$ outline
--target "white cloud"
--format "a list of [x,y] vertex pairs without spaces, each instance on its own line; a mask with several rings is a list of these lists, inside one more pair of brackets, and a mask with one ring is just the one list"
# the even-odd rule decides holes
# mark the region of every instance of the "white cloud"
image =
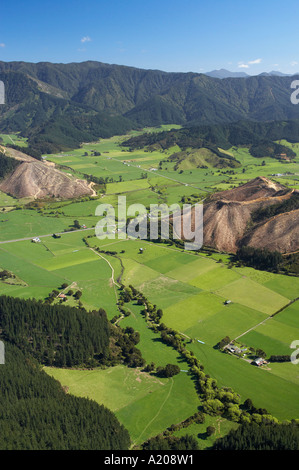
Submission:
[[248,62],[248,64],[252,65],[256,64],[260,64],[262,61],[262,60],[260,57],[259,59],[253,60]]
[[5,44],[4,43],[0,43],[0,47],[3,48],[5,47]]
[[238,67],[240,68],[244,68],[248,69],[251,65],[260,64],[262,61],[262,59],[258,58],[260,59],[251,60],[253,61],[248,61],[247,63],[241,62],[238,63]]
[[81,40],[82,43],[89,42],[91,41],[91,38],[88,36],[84,36]]
[[297,61],[293,61],[289,64],[293,67],[295,66],[299,64],[298,63]]

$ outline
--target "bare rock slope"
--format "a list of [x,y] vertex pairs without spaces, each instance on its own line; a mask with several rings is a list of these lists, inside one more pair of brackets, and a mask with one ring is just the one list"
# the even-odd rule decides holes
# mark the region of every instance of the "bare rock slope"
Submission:
[[283,186],[263,177],[259,177],[231,190],[215,193],[204,206],[203,228],[204,232],[204,245],[216,248],[221,251],[235,253],[240,246],[245,245],[288,253],[299,250],[299,210],[295,210],[274,216],[260,223],[252,223],[251,216],[254,211],[267,206],[280,203],[290,198],[295,191],[289,190]]
[[66,199],[88,195],[93,195],[93,191],[89,184],[83,180],[76,179],[56,169],[52,166],[46,164],[45,162],[39,161],[20,152],[14,151],[7,148],[5,154],[20,161],[20,163],[14,172],[4,179],[0,185],[0,190],[17,198],[31,197],[36,199],[40,198],[51,197]]

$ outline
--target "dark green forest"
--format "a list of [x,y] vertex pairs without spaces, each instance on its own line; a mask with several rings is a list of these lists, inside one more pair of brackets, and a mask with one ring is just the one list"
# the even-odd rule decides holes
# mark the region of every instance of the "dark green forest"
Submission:
[[0,296],[0,328],[2,332],[1,337],[20,348],[44,365],[61,367],[86,366],[95,366],[103,363],[108,354],[109,336],[108,322],[105,311],[101,309],[97,311],[88,312],[83,309],[61,305],[48,305],[36,300],[26,300],[4,296]]
[[5,364],[0,366],[0,450],[119,450],[128,449],[130,442],[129,433],[118,421],[111,411],[91,400],[68,395],[57,381],[44,372],[38,362],[30,355],[24,353],[17,347],[5,341]]
[[89,368],[111,366],[122,363],[130,367],[143,366],[145,362],[136,346],[139,341],[139,334],[132,329],[124,330],[111,324],[107,319],[106,312],[102,309],[90,312],[84,309],[46,303],[41,301],[0,296],[0,339],[5,343],[5,364],[0,366],[0,449],[29,450],[68,449],[83,449],[90,450],[101,449],[110,450],[127,449],[130,443],[129,433],[119,423],[113,413],[93,401],[68,395],[58,382],[51,378],[42,370],[42,366]]
[[299,209],[299,192],[294,192],[289,199],[286,200],[279,203],[270,205],[271,206],[262,207],[254,212],[252,213],[251,217],[253,222],[261,222],[279,214]]
[[245,245],[238,249],[236,254],[231,257],[233,262],[235,262],[261,270],[273,272],[281,272],[288,275],[299,275],[299,254],[297,253],[287,255],[283,256],[280,252],[267,250]]
[[133,137],[122,143],[123,146],[135,149],[147,147],[150,149],[161,149],[165,150],[176,145],[177,145],[183,150],[190,148],[208,148],[214,151],[219,148],[227,150],[234,146],[247,146],[252,155],[259,158],[266,157],[280,158],[281,154],[285,154],[288,158],[294,158],[297,154],[290,148],[275,142],[284,139],[290,142],[297,142],[299,133],[299,120],[292,121],[261,122],[243,121],[232,123],[186,127],[178,130],[166,131],[159,133],[146,133],[137,137]]
[[243,246],[238,249],[235,258],[240,261],[244,264],[248,266],[252,267],[256,269],[268,271],[277,271],[279,267],[283,262],[284,259],[281,253],[276,251],[271,251],[266,249],[262,249],[256,248],[249,246]]
[[252,425],[244,424],[240,426],[235,430],[230,431],[228,435],[216,441],[212,449],[220,451],[227,450],[240,450],[244,451],[249,450],[278,450],[282,451],[291,450],[289,451],[299,450],[299,429],[297,424],[264,424],[258,425],[253,423]]
[[179,451],[183,450],[186,451],[195,450],[199,450],[197,440],[192,436],[186,435],[179,438],[173,436],[165,437],[155,437],[143,444],[142,449],[148,451],[162,450],[165,451]]

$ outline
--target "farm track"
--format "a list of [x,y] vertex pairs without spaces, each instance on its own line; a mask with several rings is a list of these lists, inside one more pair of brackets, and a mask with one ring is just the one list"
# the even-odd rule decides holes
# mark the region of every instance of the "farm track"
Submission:
[[[171,378],[171,385],[167,395],[161,405],[154,417],[153,417],[145,427],[137,439],[138,441],[147,429],[154,421],[159,415],[161,412],[165,404],[169,398],[171,394],[174,383],[173,378]],[[136,441],[135,441],[132,446],[133,447],[136,443]]]
[[98,256],[104,260],[109,266],[111,269],[112,274],[111,275],[111,281],[115,286],[119,287],[118,283],[115,281],[114,276],[114,269],[110,262],[103,256],[95,250],[92,248],[88,248],[92,251]]
[[[150,174],[155,174],[155,175],[177,183],[181,185],[186,186],[186,185],[195,189],[197,189],[206,192],[210,192],[212,193],[213,191],[206,188],[203,189],[203,188],[198,187],[193,184],[188,184],[170,177],[168,177],[166,176],[148,169],[140,168],[136,165],[132,165],[130,162],[130,166],[141,170],[146,172]],[[109,157],[111,160],[116,161],[121,164],[123,164],[123,162],[115,158],[111,157]]]
[[[0,244],[4,244],[23,241],[32,240],[33,237],[34,239],[34,236],[30,236],[32,237],[27,237],[16,239],[7,240],[3,241],[0,241]],[[85,229],[81,229],[63,232],[56,232],[57,235],[64,235],[72,233],[81,232],[87,231],[94,230],[94,228],[87,228]],[[50,234],[40,235],[34,235],[40,238],[52,237],[53,233]]]
[[116,289],[116,288],[120,287],[118,283],[115,281],[114,274],[115,272],[113,267],[109,261],[103,256],[95,250],[94,249],[90,247],[89,249],[106,262],[109,266],[111,270],[110,286],[114,288],[114,292],[116,301],[116,306],[118,303],[118,295]]

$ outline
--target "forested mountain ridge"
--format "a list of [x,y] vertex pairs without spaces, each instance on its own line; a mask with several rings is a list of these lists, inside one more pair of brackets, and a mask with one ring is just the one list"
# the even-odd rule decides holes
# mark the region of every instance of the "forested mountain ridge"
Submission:
[[183,150],[190,148],[214,147],[227,150],[234,146],[247,146],[253,156],[263,157],[268,156],[277,157],[283,152],[290,158],[297,156],[291,148],[275,143],[277,141],[285,139],[290,142],[297,142],[299,138],[299,119],[288,120],[265,122],[240,121],[232,123],[224,123],[220,124],[195,126],[156,133],[145,133],[139,136],[133,137],[122,143],[123,146],[135,149],[146,147],[165,150],[177,145]]
[[98,62],[89,62],[64,64],[13,62],[0,62],[0,78],[5,84],[6,101],[0,110],[0,131],[5,132],[21,131],[24,136],[29,137],[29,144],[33,147],[46,151],[77,146],[81,142],[125,132],[132,128],[171,123],[186,125],[225,123],[242,120],[265,121],[299,119],[299,108],[291,103],[291,83],[296,77],[267,76],[261,75],[253,77],[219,79],[196,73],[172,73],[155,70],[145,70],[132,67],[105,64]]

